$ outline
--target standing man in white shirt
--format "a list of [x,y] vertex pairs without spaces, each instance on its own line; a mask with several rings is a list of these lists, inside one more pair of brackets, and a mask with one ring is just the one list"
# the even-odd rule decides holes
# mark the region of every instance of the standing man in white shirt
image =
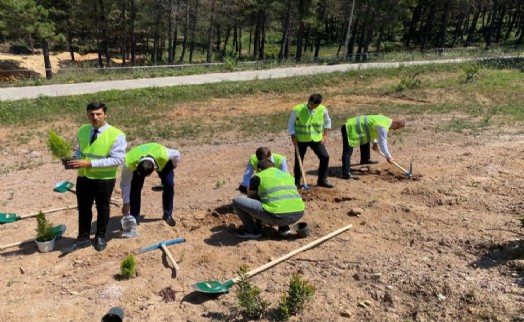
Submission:
[[391,119],[382,115],[363,115],[348,119],[341,129],[343,143],[342,164],[342,179],[348,179],[353,178],[350,167],[352,154],[355,147],[360,146],[361,157],[360,162],[361,165],[378,163],[379,161],[371,160],[370,155],[370,142],[373,142],[373,149],[377,150],[379,145],[381,151],[386,157],[388,162],[391,163],[393,159],[388,149],[387,142],[387,136],[389,129],[395,130],[400,129],[405,127],[405,121],[400,119]]
[[163,218],[166,223],[171,226],[176,226],[176,221],[172,216],[174,208],[174,170],[177,166],[180,159],[180,151],[173,149],[169,149],[164,146],[157,143],[147,143],[138,146],[128,152],[125,157],[120,186],[121,187],[123,200],[122,213],[125,216],[131,214],[139,225],[140,221],[141,193],[145,178],[151,175],[153,171],[156,171],[161,180],[163,188],[162,200],[163,212]]
[[115,184],[118,168],[124,161],[127,143],[124,133],[106,122],[107,114],[107,108],[104,103],[94,102],[87,105],[87,116],[91,124],[82,125],[77,132],[77,139],[80,147],[74,153],[75,159],[68,161],[67,168],[78,169],[76,185],[79,222],[78,236],[75,244],[63,252],[70,252],[91,245],[90,236],[91,223],[93,215],[92,210],[93,202],[96,202],[97,214],[97,225],[94,248],[98,251],[106,249],[106,230],[110,215],[110,200]]
[[[328,175],[329,155],[325,147],[328,137],[327,133],[331,128],[331,120],[327,108],[322,104],[322,96],[319,94],[312,94],[307,102],[294,106],[288,122],[288,131],[295,147],[298,147],[301,161],[303,161],[307,148],[310,147],[319,159],[318,178],[317,182],[318,186],[328,188],[335,188],[327,179]],[[295,156],[294,172],[295,186],[300,187],[301,172],[298,161]]]

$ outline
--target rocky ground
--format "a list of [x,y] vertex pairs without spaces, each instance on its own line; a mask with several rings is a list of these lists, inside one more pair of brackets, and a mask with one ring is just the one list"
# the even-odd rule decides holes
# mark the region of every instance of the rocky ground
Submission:
[[[286,292],[291,275],[298,272],[317,289],[314,298],[294,320],[305,321],[523,321],[524,292],[521,272],[524,266],[519,220],[524,210],[524,184],[523,135],[509,128],[491,128],[458,132],[442,131],[441,121],[452,119],[450,115],[420,115],[408,118],[408,128],[390,138],[390,150],[404,168],[413,160],[414,179],[410,180],[398,169],[384,162],[370,168],[354,169],[360,180],[340,180],[341,139],[338,128],[331,132],[327,146],[330,156],[330,181],[336,185],[335,189],[315,188],[317,160],[310,150],[304,164],[311,190],[301,192],[308,208],[304,218],[312,231],[306,239],[278,237],[275,230],[266,227],[263,239],[245,241],[235,237],[234,230],[239,224],[231,206],[248,156],[263,144],[287,156],[292,167],[294,150],[285,132],[271,137],[269,142],[234,139],[213,145],[189,144],[179,147],[177,142],[161,142],[182,152],[182,161],[176,171],[176,227],[172,228],[161,220],[161,195],[151,188],[160,181],[153,176],[146,181],[143,193],[143,220],[137,237],[130,239],[120,238],[120,209],[113,206],[106,250],[100,253],[89,247],[64,256],[59,252],[74,241],[77,231],[77,217],[75,209],[47,215],[54,224],[66,224],[67,231],[52,253],[39,253],[34,242],[0,251],[0,283],[3,299],[0,314],[5,321],[98,321],[113,306],[123,307],[127,321],[185,321],[240,320],[234,286],[228,294],[212,296],[195,292],[191,287],[195,282],[211,280],[225,281],[235,277],[240,265],[246,264],[253,269],[349,224],[354,225],[351,229],[256,276],[251,281],[262,289],[262,296],[272,303],[269,312],[276,310],[281,295]],[[75,181],[75,172],[64,170],[59,162],[52,160],[45,146],[45,138],[31,137],[16,141],[20,134],[36,128],[1,128],[0,211],[23,214],[76,204],[74,194],[53,192],[54,185],[61,180]],[[122,259],[134,250],[174,238],[185,238],[187,242],[168,246],[181,269],[174,272],[161,249],[137,255],[138,277],[127,280],[121,278],[119,266]],[[34,238],[34,218],[0,226],[0,246]],[[280,109],[290,109],[297,97],[275,104]],[[225,108],[217,111],[227,115],[230,104],[219,104]],[[336,110],[345,104],[327,101]],[[120,190],[116,187],[113,197],[120,198]],[[70,121],[70,129],[79,126]]]

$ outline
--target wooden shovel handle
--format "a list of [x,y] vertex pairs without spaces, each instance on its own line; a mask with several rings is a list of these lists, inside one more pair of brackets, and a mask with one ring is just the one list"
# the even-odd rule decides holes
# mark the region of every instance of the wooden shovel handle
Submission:
[[0,245],[0,250],[2,250],[13,247],[28,243],[33,242],[36,240],[34,239],[30,239],[32,240],[27,240],[14,243],[5,245]]
[[297,161],[298,162],[301,173],[302,179],[303,179],[304,187],[307,188],[308,186],[306,182],[306,179],[304,171],[301,157],[299,151],[298,145],[295,145],[295,149]]
[[[110,198],[110,203],[116,206],[122,206],[122,204],[119,200],[114,198]],[[77,193],[76,189],[72,188],[69,189],[67,189],[75,194]]]
[[161,247],[166,254],[170,261],[173,266],[177,272],[180,270],[180,269],[172,255],[168,249],[165,244],[160,244]]
[[[47,214],[62,211],[66,210],[75,209],[77,208],[77,205],[72,205],[74,206],[69,206],[58,208],[42,211],[42,213]],[[25,215],[21,215],[20,218],[21,219],[37,216],[40,212],[41,211]]]
[[[325,236],[320,238],[297,249],[289,253],[266,264],[254,270],[247,272],[245,276],[249,277],[253,276],[269,268],[274,266],[279,263],[286,260],[295,255],[303,251],[311,248],[349,229],[353,226],[350,224],[341,228]],[[238,277],[232,280],[235,284],[241,280],[241,277]]]
[[[406,174],[408,174],[408,171],[406,170],[401,166],[394,161],[390,162],[400,169]],[[380,151],[376,151],[380,154],[385,158],[387,159],[387,157]]]

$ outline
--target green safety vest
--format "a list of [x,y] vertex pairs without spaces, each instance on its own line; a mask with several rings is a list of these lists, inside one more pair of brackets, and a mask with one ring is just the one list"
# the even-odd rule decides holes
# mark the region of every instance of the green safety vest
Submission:
[[[274,153],[272,153],[273,158],[274,160],[275,168],[280,168],[280,167],[282,164],[282,159],[284,158],[282,155]],[[256,156],[256,154],[252,154],[250,158],[250,163],[255,171],[256,174],[257,172],[257,166],[259,161]]]
[[346,128],[349,145],[352,147],[356,147],[370,142],[378,137],[376,127],[379,126],[384,128],[389,129],[392,121],[391,119],[385,116],[381,115],[364,115],[352,118],[351,118],[346,121]]
[[[91,135],[91,125],[87,124],[80,127],[77,133],[77,138],[79,142],[80,150],[80,157],[85,160],[95,160],[107,158],[109,155],[111,148],[118,136],[123,135],[123,132],[114,127],[110,126],[102,133],[98,135],[97,139],[93,142],[92,146],[90,143]],[[78,177],[86,177],[92,179],[113,179],[117,176],[118,166],[113,166],[109,167],[98,167],[78,168]]]
[[133,171],[135,171],[139,162],[142,157],[149,156],[155,159],[156,164],[157,163],[158,167],[157,171],[161,172],[169,160],[167,152],[167,148],[157,143],[147,143],[138,146],[131,150],[126,154],[125,161],[127,166]]
[[299,142],[309,142],[311,141],[318,142],[322,141],[323,134],[324,128],[324,120],[325,106],[319,104],[312,115],[310,115],[310,111],[307,106],[307,102],[296,106],[292,109],[295,111],[297,118],[295,124],[295,134]]
[[258,196],[261,200],[262,206],[267,212],[277,215],[284,215],[287,213],[294,213],[304,211],[305,208],[304,203],[294,183],[294,179],[291,175],[276,168],[272,167],[255,174],[260,178],[260,184],[258,188]]

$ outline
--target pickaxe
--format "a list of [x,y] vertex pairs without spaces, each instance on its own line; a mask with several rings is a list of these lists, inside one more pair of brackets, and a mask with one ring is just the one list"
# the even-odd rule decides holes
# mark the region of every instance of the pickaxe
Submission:
[[[405,170],[404,168],[394,161],[390,162],[393,164],[404,172],[406,176],[410,179],[411,179],[413,167],[411,161],[409,171]],[[387,159],[387,158],[380,150],[376,151],[383,156],[383,157]]]
[[152,250],[160,248],[165,252],[171,263],[176,271],[179,271],[180,269],[173,257],[166,246],[173,244],[181,243],[186,241],[186,239],[184,238],[177,238],[179,239],[175,239],[167,241],[161,242],[157,244],[140,249],[135,251],[135,254],[139,254]]

